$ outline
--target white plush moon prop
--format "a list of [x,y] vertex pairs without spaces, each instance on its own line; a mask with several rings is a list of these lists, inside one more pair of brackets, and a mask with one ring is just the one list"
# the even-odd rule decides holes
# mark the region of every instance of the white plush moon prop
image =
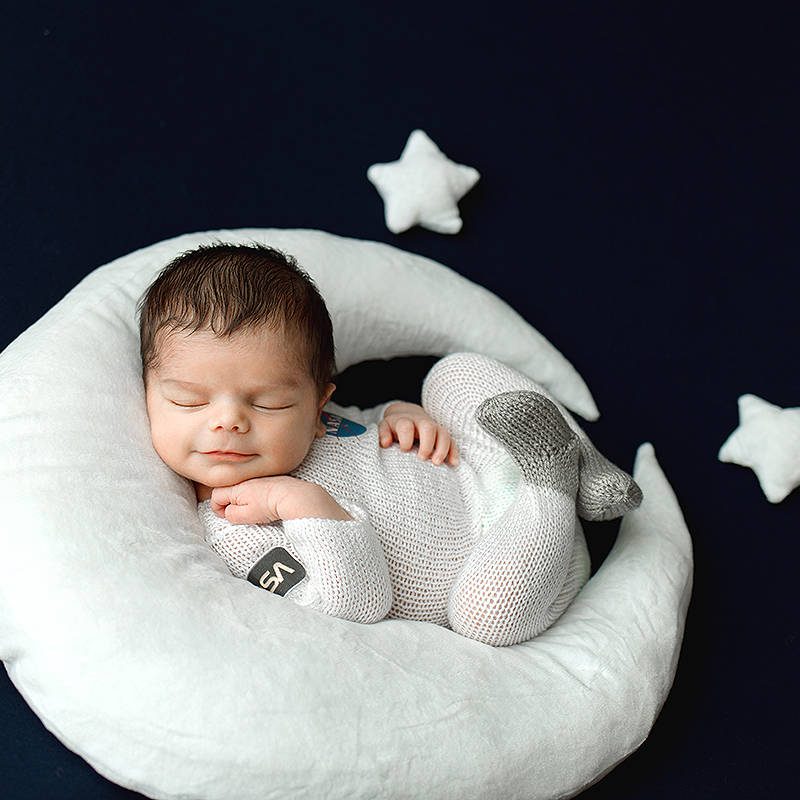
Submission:
[[508,364],[547,388],[565,406],[588,420],[596,420],[600,415],[587,386],[576,370],[556,348],[506,303],[491,292],[436,261],[381,243],[348,238],[313,229],[239,229],[187,234],[141,249],[96,270],[77,286],[92,290],[97,284],[124,279],[126,292],[142,293],[159,268],[181,252],[216,239],[233,242],[262,241],[295,256],[302,267],[312,276],[325,299],[334,325],[338,372],[366,360],[418,355],[443,355],[460,350],[481,352]]
[[[425,319],[418,309],[420,281],[434,289],[434,263],[378,243],[347,240],[317,231],[245,230],[186,235],[148,247],[96,269],[0,355],[0,504],[0,653],[13,683],[50,731],[108,779],[154,798],[370,798],[380,796],[443,798],[562,798],[574,796],[643,743],[669,691],[675,673],[692,581],[692,544],[677,503],[649,445],[640,448],[634,473],[644,492],[644,504],[625,518],[611,554],[560,619],[539,638],[512,648],[492,648],[428,623],[398,620],[362,625],[331,618],[266,593],[230,575],[223,562],[204,543],[192,487],[161,463],[150,442],[139,364],[135,303],[160,268],[178,253],[212,239],[264,241],[296,255],[331,301],[342,368],[365,358],[471,349],[514,362],[572,407],[589,400],[566,361],[478,286],[442,272],[455,289],[438,310],[448,320]],[[388,295],[374,275],[393,275],[398,292],[416,300],[367,313],[344,301],[355,292],[375,304]],[[462,323],[482,319],[481,338]],[[384,344],[370,346],[373,320]],[[460,320],[454,307],[463,301],[472,309]]]

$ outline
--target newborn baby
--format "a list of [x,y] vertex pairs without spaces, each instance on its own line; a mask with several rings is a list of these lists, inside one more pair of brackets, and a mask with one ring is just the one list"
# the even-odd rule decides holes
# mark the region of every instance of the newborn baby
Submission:
[[491,645],[510,645],[537,636],[561,615],[588,577],[588,557],[576,518],[609,519],[637,506],[642,496],[631,477],[600,456],[568,413],[531,380],[502,363],[475,353],[453,353],[433,365],[422,386],[422,406],[395,400],[368,411],[333,404],[335,363],[332,328],[327,309],[313,282],[289,255],[256,243],[206,245],[183,254],[166,266],[140,300],[141,357],[152,443],[163,462],[193,483],[207,542],[225,561],[232,574],[293,601],[341,618],[368,623],[390,616],[432,622]]

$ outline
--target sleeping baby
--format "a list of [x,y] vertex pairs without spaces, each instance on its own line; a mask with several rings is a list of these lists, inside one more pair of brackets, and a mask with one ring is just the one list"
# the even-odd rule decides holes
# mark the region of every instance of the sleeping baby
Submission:
[[396,399],[369,410],[333,404],[335,364],[332,324],[323,298],[294,258],[262,244],[217,244],[184,252],[164,268],[139,301],[142,371],[153,447],[166,465],[193,483],[206,542],[223,559],[232,574],[293,602],[351,621],[371,623],[387,617],[427,621],[493,646],[510,645],[538,636],[560,616],[588,578],[588,558],[577,518],[610,519],[638,506],[642,495],[632,478],[600,455],[569,414],[543,388],[507,365],[477,353],[453,353],[439,360],[424,378],[420,405]]

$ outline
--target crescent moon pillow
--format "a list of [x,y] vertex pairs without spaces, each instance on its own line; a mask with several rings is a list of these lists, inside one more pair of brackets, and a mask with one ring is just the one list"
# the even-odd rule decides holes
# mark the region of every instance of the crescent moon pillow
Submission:
[[186,234],[137,250],[94,270],[0,354],[0,655],[13,683],[50,731],[110,780],[154,798],[256,799],[265,796],[371,798],[391,790],[411,797],[568,797],[599,778],[644,741],[669,689],[676,669],[691,581],[691,544],[679,510],[651,451],[641,452],[637,474],[646,499],[623,519],[618,544],[566,611],[541,637],[513,647],[493,648],[428,623],[392,619],[366,626],[311,611],[236,579],[204,541],[193,487],[164,464],[152,447],[141,378],[136,302],[157,273],[179,253],[213,241],[264,242],[295,256],[316,282],[331,312],[340,370],[366,359],[475,350],[527,374],[571,410],[591,420],[598,412],[587,387],[570,363],[519,315],[488,291],[434,261],[389,246],[310,230],[244,229]]

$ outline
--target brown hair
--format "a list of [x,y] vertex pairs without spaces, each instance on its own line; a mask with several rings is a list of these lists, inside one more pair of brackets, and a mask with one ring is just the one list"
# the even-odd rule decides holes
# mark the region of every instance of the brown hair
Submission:
[[310,276],[298,266],[293,257],[266,245],[255,242],[244,244],[214,242],[182,253],[164,267],[139,300],[136,311],[139,318],[142,377],[146,383],[148,371],[160,367],[157,338],[160,332],[211,330],[219,337],[229,337],[239,330],[250,330],[263,326],[296,335],[310,372],[321,396],[336,371],[332,325],[326,305]]

